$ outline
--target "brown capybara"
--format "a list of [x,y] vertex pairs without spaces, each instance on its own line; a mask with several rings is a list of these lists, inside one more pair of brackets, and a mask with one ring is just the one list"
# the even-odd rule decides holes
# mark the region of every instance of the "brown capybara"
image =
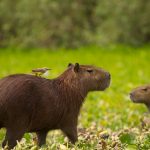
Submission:
[[142,103],[146,105],[150,112],[150,85],[146,85],[138,87],[131,92],[130,95],[131,100],[135,103]]
[[75,65],[69,64],[65,72],[56,78],[51,80],[31,75],[23,74],[10,75],[0,80],[0,127],[6,127],[6,135],[1,147],[4,147],[8,141],[9,149],[13,148],[16,144],[17,139],[19,142],[23,136],[25,132],[36,132],[39,146],[45,144],[46,136],[49,130],[60,129],[70,140],[74,144],[77,140],[77,122],[80,109],[85,98],[89,91],[103,91],[109,86],[110,82],[110,74],[107,72],[99,68],[87,65],[79,65],[77,62]]

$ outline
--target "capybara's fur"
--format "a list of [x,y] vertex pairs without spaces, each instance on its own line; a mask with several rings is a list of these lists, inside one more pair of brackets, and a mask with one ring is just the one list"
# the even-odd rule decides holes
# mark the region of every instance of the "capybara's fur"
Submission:
[[135,103],[142,103],[146,105],[150,112],[150,85],[146,85],[138,87],[131,92],[130,95],[131,100]]
[[16,140],[20,140],[26,132],[36,132],[39,146],[45,144],[46,136],[49,130],[60,129],[70,140],[74,144],[77,140],[77,122],[80,108],[85,98],[89,91],[101,91],[105,89],[109,86],[110,80],[110,74],[102,69],[96,67],[85,65],[80,65],[77,63],[74,65],[70,64],[64,73],[63,73],[58,77],[52,80],[25,74],[21,74],[11,75],[4,78],[0,80],[0,127],[6,127],[6,135],[1,147],[4,147],[8,143],[9,149],[13,148],[16,144]]

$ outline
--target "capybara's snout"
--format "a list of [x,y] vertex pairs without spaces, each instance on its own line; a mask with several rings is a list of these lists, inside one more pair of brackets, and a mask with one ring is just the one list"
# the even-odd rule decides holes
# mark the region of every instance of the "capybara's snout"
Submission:
[[133,102],[135,102],[134,97],[134,92],[132,90],[129,94],[130,98]]
[[109,72],[105,71],[104,70],[104,74],[103,81],[100,82],[101,90],[104,90],[110,86],[111,78],[111,74]]
[[109,81],[111,78],[111,74],[108,72],[106,72],[106,77]]

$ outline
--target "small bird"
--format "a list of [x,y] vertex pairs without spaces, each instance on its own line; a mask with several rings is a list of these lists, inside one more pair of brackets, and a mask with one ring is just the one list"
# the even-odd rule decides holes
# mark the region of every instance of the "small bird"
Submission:
[[48,70],[52,70],[51,69],[44,67],[45,68],[41,68],[33,69],[32,71],[33,75],[34,73],[36,77],[37,76],[41,77],[41,75],[42,75],[48,71]]

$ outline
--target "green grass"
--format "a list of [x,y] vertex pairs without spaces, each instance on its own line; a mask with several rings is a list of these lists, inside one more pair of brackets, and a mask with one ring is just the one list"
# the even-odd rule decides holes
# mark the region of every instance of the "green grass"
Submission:
[[[48,145],[41,149],[95,149],[99,149],[103,144],[98,143],[102,140],[100,134],[103,130],[108,132],[110,134],[110,138],[105,141],[108,149],[112,146],[114,141],[119,148],[119,146],[123,149],[136,149],[141,148],[146,150],[150,145],[150,134],[148,134],[146,129],[141,129],[140,123],[140,119],[147,110],[145,106],[132,103],[129,98],[129,92],[135,87],[140,85],[149,83],[150,79],[150,54],[149,47],[135,48],[126,47],[120,46],[114,46],[110,47],[104,48],[95,47],[81,48],[77,50],[65,50],[55,51],[43,50],[30,50],[25,51],[9,49],[6,50],[0,49],[0,78],[10,74],[19,73],[30,73],[32,68],[45,67],[53,68],[48,77],[49,78],[53,78],[57,76],[66,69],[67,65],[69,62],[73,63],[77,62],[81,64],[90,64],[101,67],[110,72],[112,77],[110,88],[103,92],[97,92],[89,93],[83,106],[79,118],[79,128],[87,128],[84,134],[79,135],[79,142],[74,146],[70,145],[66,140],[63,135],[59,132],[51,132],[48,136],[47,141]],[[30,134],[27,134],[25,137],[26,141],[23,141],[21,147],[25,149],[32,149],[36,148]],[[121,137],[117,134],[117,138],[121,138],[120,140],[116,141],[113,138],[113,134],[121,132]],[[1,142],[4,136],[5,130],[0,130],[0,140]],[[91,137],[87,141],[86,137],[89,133]],[[140,138],[141,134],[143,135],[143,139]],[[141,143],[145,143],[143,147]],[[134,130],[135,127],[137,131]],[[19,144],[18,147],[19,150]]]

